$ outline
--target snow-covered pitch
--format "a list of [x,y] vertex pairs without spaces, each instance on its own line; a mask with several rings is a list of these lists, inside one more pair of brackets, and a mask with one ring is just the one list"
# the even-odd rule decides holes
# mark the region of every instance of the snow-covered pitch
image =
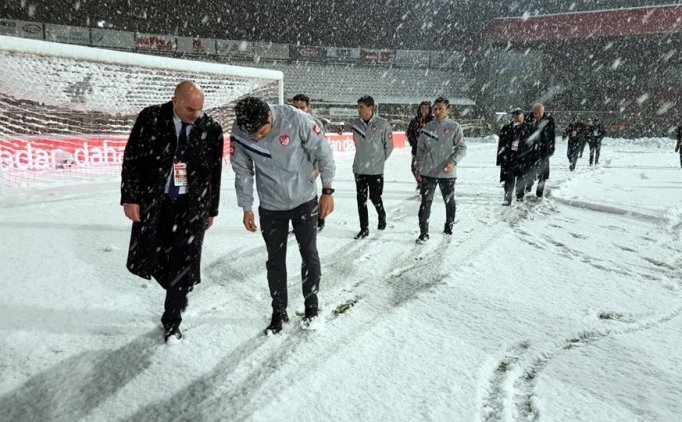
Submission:
[[289,242],[290,323],[279,336],[263,336],[270,314],[265,268],[266,253],[261,235],[245,232],[235,198],[231,168],[225,171],[220,214],[205,238],[202,283],[195,288],[182,325],[186,337],[179,344],[163,345],[159,323],[164,298],[161,287],[128,274],[125,265],[130,226],[118,204],[118,179],[9,191],[0,202],[0,421],[218,420],[291,421],[351,420],[436,421],[601,421],[682,421],[682,269],[682,173],[672,139],[630,141],[607,139],[602,149],[601,165],[591,170],[583,157],[574,173],[569,173],[564,142],[553,157],[549,197],[503,208],[493,143],[469,142],[468,156],[461,163],[456,187],[457,215],[454,236],[441,235],[445,212],[439,193],[433,203],[430,242],[416,246],[418,202],[409,168],[409,151],[398,151],[388,160],[384,198],[388,214],[388,229],[376,231],[376,216],[370,204],[370,237],[353,241],[358,225],[350,155],[337,157],[336,208],[318,239],[323,275],[320,296],[323,314],[314,332],[299,329],[293,312],[301,307],[299,256],[293,237]]

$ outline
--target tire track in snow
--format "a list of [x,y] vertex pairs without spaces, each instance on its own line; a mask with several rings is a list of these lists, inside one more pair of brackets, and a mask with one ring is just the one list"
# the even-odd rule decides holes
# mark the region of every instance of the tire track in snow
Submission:
[[[511,418],[521,421],[537,421],[540,417],[540,410],[537,405],[534,392],[537,383],[538,377],[553,359],[579,347],[585,347],[611,336],[633,334],[655,328],[679,316],[682,312],[682,306],[665,315],[639,322],[635,322],[626,319],[622,322],[628,323],[628,327],[586,330],[560,340],[537,346],[532,346],[529,342],[525,341],[514,344],[507,349],[487,383],[487,395],[483,398],[481,413],[484,421],[492,421],[507,420]],[[609,318],[620,322],[617,318]]]
[[[315,334],[301,331],[293,322],[284,331],[282,337],[273,339],[260,335],[242,344],[217,364],[214,371],[184,389],[169,400],[148,406],[136,415],[133,420],[150,419],[163,421],[165,414],[184,419],[210,419],[209,415],[223,420],[246,420],[274,398],[269,381],[285,379],[293,383],[300,379],[301,373],[324,362],[301,361],[297,354],[306,350],[305,346],[315,339]],[[373,239],[379,240],[385,232],[372,239],[352,240],[341,252],[323,259],[323,270],[338,276],[327,278],[322,295],[335,298],[332,310],[369,302],[380,309],[378,313],[350,323],[338,330],[333,342],[317,350],[315,354],[329,357],[342,352],[340,344],[347,348],[363,333],[390,317],[391,312],[420,294],[444,282],[447,275],[442,272],[441,267],[448,254],[440,253],[452,243],[452,237],[445,235],[439,243],[433,241],[426,245],[416,245],[390,259],[388,267],[395,269],[378,278],[370,275],[358,278],[361,268],[355,263],[362,258],[371,261],[374,256],[382,254],[381,248],[373,248]],[[490,226],[488,235],[474,237],[475,242],[461,240],[458,245],[467,245],[467,251],[462,257],[463,262],[483,251],[496,236],[509,227],[503,222]],[[398,222],[415,215],[407,211],[411,199],[401,202],[391,221]],[[392,287],[388,296],[375,294],[378,284],[388,284]],[[330,311],[323,317],[327,323],[336,320],[339,316]],[[260,247],[241,252],[240,256],[247,257]],[[473,227],[464,227],[464,232],[472,231]],[[178,409],[178,403],[184,403],[184,407]],[[296,287],[301,283],[296,276]],[[217,262],[214,269],[221,268]]]

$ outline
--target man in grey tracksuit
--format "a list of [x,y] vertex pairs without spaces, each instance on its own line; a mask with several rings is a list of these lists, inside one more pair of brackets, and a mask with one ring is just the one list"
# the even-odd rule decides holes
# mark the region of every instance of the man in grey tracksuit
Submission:
[[[259,212],[261,231],[268,253],[266,268],[273,309],[272,320],[265,332],[277,333],[288,320],[286,310],[288,302],[287,285],[286,252],[288,228],[291,220],[302,259],[302,279],[305,304],[305,322],[317,317],[320,274],[320,263],[316,243],[318,213],[323,218],[332,212],[334,207],[332,183],[335,169],[331,148],[322,131],[306,114],[288,105],[269,105],[259,98],[248,97],[239,101],[235,107],[236,118],[231,137],[231,164],[235,174],[235,186],[239,205],[244,211],[243,223],[247,230],[255,232],[257,228],[252,208],[254,200],[253,193],[254,174],[260,203]],[[318,204],[314,162],[318,166],[323,186],[322,193]]]
[[450,109],[449,102],[446,98],[438,97],[433,104],[434,120],[427,123],[421,130],[418,142],[415,166],[421,185],[420,189],[421,201],[419,212],[420,235],[416,243],[425,243],[429,238],[428,232],[430,212],[436,185],[439,185],[446,208],[446,220],[443,233],[451,236],[455,218],[456,206],[454,198],[456,175],[456,166],[466,154],[466,147],[460,125],[449,117]]
[[351,125],[356,152],[352,168],[355,177],[357,196],[357,204],[360,223],[360,231],[354,238],[359,239],[369,236],[367,203],[368,195],[378,213],[378,231],[386,228],[386,214],[381,197],[383,190],[384,180],[383,176],[385,160],[390,156],[393,149],[392,129],[390,123],[374,113],[375,105],[374,99],[370,96],[363,96],[358,101],[358,118],[352,121]]
[[[309,97],[303,94],[296,94],[292,99],[292,106],[302,111],[308,115],[318,127],[322,129],[324,135],[327,132],[322,121],[315,117],[311,114],[309,105],[310,101]],[[318,218],[318,231],[322,231],[325,226],[325,218]],[[317,165],[315,162],[315,176],[319,175],[319,171],[317,169]]]

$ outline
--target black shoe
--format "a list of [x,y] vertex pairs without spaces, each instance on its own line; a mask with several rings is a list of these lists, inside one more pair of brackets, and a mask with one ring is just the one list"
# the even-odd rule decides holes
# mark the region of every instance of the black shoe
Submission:
[[520,196],[516,198],[516,201],[519,202],[523,202],[524,200],[524,196]]
[[304,320],[309,321],[317,317],[318,315],[318,308],[316,307],[306,307],[305,309]]
[[264,331],[266,335],[269,333],[275,334],[279,333],[282,329],[284,323],[288,323],[289,319],[286,311],[273,311],[271,322],[268,326]]
[[320,219],[319,221],[318,219],[318,232],[322,231],[324,229],[325,225],[325,221],[324,219]]
[[379,220],[377,228],[379,230],[384,230],[386,227],[386,223],[385,219],[381,219],[383,220]]
[[423,233],[416,239],[416,243],[418,244],[422,244],[426,243],[427,240],[428,242],[429,236],[429,235],[425,233]]
[[358,234],[354,236],[354,239],[359,239],[367,237],[369,234],[369,233],[368,229],[361,229],[361,230]]
[[511,201],[509,200],[504,200],[502,205],[505,206],[509,206],[511,205]]
[[164,342],[168,342],[170,338],[175,338],[176,340],[180,340],[183,338],[183,334],[179,328],[179,324],[178,324],[172,323],[174,324],[165,324],[164,327]]
[[453,232],[452,229],[453,228],[452,225],[446,224],[445,224],[443,233],[447,235],[452,235]]

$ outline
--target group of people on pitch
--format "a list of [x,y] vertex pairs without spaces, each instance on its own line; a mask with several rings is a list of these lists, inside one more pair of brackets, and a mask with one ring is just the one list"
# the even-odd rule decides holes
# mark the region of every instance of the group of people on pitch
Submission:
[[503,126],[500,131],[497,152],[496,164],[500,167],[500,182],[504,184],[504,205],[510,205],[514,194],[518,202],[523,201],[525,195],[531,191],[536,179],[537,181],[536,196],[541,199],[544,194],[545,184],[550,175],[550,157],[555,153],[555,123],[553,118],[539,102],[532,106],[532,112],[526,116],[523,110],[518,107],[511,112],[511,122]]
[[[224,141],[222,127],[204,111],[204,92],[195,82],[183,81],[176,88],[171,101],[142,109],[133,127],[125,150],[122,168],[121,201],[125,215],[133,222],[127,262],[128,271],[147,279],[154,278],[166,291],[162,321],[164,341],[183,338],[180,325],[188,294],[201,281],[200,268],[203,239],[218,213]],[[289,320],[286,259],[287,241],[290,223],[302,258],[301,275],[305,309],[302,324],[307,325],[318,316],[318,294],[321,275],[316,233],[324,226],[324,220],[334,209],[332,182],[335,174],[335,163],[321,123],[308,114],[309,98],[298,94],[290,105],[271,105],[256,97],[241,98],[236,105],[229,152],[231,165],[234,171],[237,202],[243,211],[243,226],[250,232],[260,231],[267,250],[267,279],[272,301],[272,319],[265,332],[278,333]],[[413,173],[418,183],[421,200],[418,214],[420,233],[416,243],[425,243],[429,238],[429,217],[436,186],[440,188],[446,207],[445,235],[452,235],[456,209],[454,195],[457,166],[466,153],[461,126],[450,117],[451,108],[447,99],[441,97],[419,109],[428,111],[417,116],[416,129],[411,123],[408,138],[413,150]],[[353,164],[360,229],[354,238],[363,239],[369,235],[367,200],[371,201],[378,215],[377,230],[386,229],[387,218],[382,199],[384,166],[393,149],[393,135],[390,123],[376,114],[374,98],[364,95],[357,102],[358,117],[351,124],[356,151]],[[550,169],[539,160],[536,172],[543,177],[538,189],[539,196]],[[536,123],[528,123],[540,129],[551,121],[539,110]],[[254,209],[254,183],[258,194],[258,225]],[[537,152],[548,157],[554,150],[553,141],[550,149],[543,147]],[[319,176],[323,185],[319,196],[316,180]]]

